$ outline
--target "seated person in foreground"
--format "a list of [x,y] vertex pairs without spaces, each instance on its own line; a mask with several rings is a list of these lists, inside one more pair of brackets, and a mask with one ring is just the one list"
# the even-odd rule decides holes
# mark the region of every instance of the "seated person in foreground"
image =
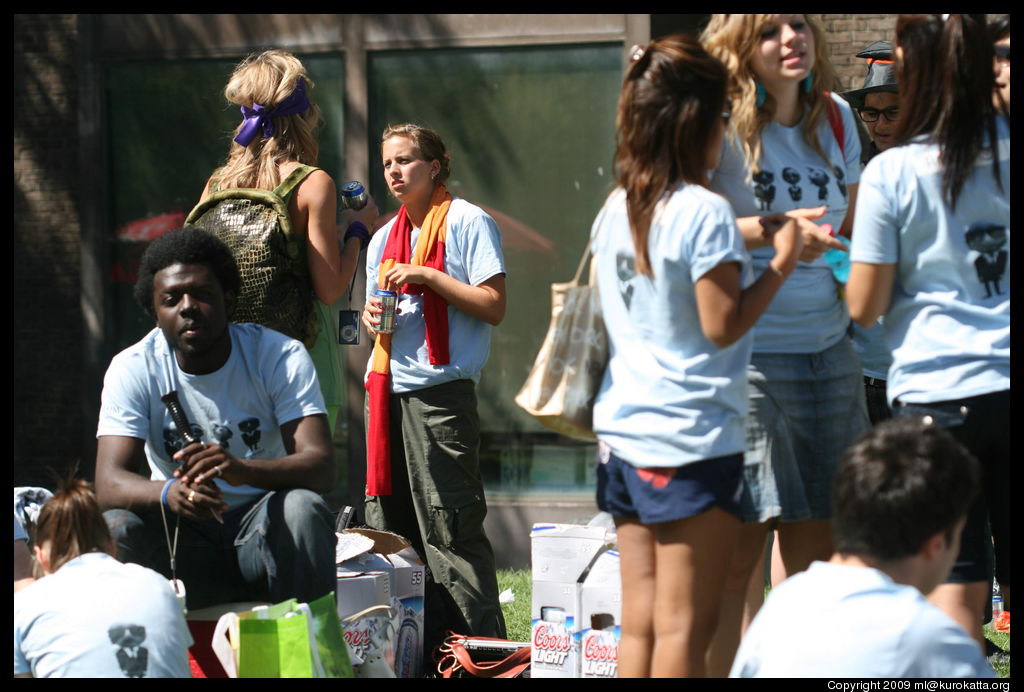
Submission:
[[976,460],[946,432],[927,419],[905,418],[877,425],[844,454],[833,487],[835,553],[829,562],[814,562],[808,570],[790,578],[774,590],[748,630],[733,665],[731,677],[995,677],[977,644],[963,629],[924,597],[946,578],[957,555],[966,513],[977,491],[980,470]]
[[182,606],[166,579],[150,569],[117,561],[112,555],[115,547],[89,483],[81,479],[65,481],[56,494],[42,506],[36,527],[34,552],[44,576],[14,595],[14,677],[154,678],[169,677],[190,677],[188,649],[193,643],[185,622]]
[[[313,600],[335,589],[334,537],[331,513],[319,494],[334,488],[335,468],[325,409],[312,361],[301,343],[260,325],[228,323],[239,284],[238,269],[228,248],[206,232],[187,227],[154,240],[143,256],[135,289],[136,302],[156,321],[156,329],[115,357],[106,373],[98,429],[96,488],[122,560],[141,564],[171,577],[169,553],[176,544],[176,577],[185,583],[189,609],[232,601]],[[191,430],[182,436],[162,398],[175,391]]]

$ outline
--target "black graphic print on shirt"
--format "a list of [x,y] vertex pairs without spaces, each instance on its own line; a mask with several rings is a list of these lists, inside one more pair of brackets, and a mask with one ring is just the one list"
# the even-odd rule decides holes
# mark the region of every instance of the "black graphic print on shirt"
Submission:
[[619,281],[619,293],[628,311],[634,290],[632,281],[635,276],[635,261],[633,255],[621,252],[616,255],[616,264],[617,274]]
[[835,166],[833,170],[836,180],[836,184],[844,199],[844,201],[848,202],[848,194],[847,187],[845,183],[845,176],[841,167]]
[[762,211],[770,210],[772,202],[774,201],[776,190],[774,183],[773,185],[774,175],[771,171],[762,170],[753,174],[752,178],[754,182],[754,194],[759,203],[759,209]]
[[[262,451],[259,444],[261,437],[260,420],[254,416],[243,420],[237,424],[237,428],[241,433],[241,438],[248,449],[247,457],[249,458]],[[212,424],[212,441],[218,444],[225,449],[229,449],[229,441],[236,436],[229,420]],[[163,429],[163,444],[167,455],[171,457],[184,447],[184,442],[177,430],[172,425]],[[193,436],[201,440],[206,438],[206,434],[203,428],[192,422],[191,427]]]
[[1008,253],[1004,248],[1007,241],[1007,232],[1005,227],[999,224],[983,221],[972,224],[968,229],[965,235],[965,240],[969,248],[978,254],[973,261],[979,281],[984,285],[986,292],[985,299],[1002,293],[999,282],[1004,276],[1008,259]]
[[[163,441],[165,450],[168,456],[172,456],[178,451],[184,447],[184,441],[175,427],[165,427],[163,430]],[[205,434],[204,430],[199,426],[192,422],[190,426],[193,437],[197,439],[202,439]]]
[[801,177],[798,171],[791,167],[785,167],[782,172],[782,177],[785,182],[789,183],[788,191],[791,199],[794,203],[802,200],[803,189],[799,184]]
[[148,650],[142,646],[146,638],[146,631],[144,626],[135,624],[114,624],[108,630],[108,636],[111,642],[117,647],[116,656],[119,666],[127,678],[145,678],[148,668]]
[[808,167],[808,177],[811,183],[818,187],[818,201],[826,201],[828,198],[828,192],[827,185],[830,179],[827,173],[822,169]]
[[243,441],[247,446],[252,454],[254,454],[260,451],[259,444],[261,433],[259,427],[260,422],[258,418],[253,417],[239,421],[239,427],[242,433],[241,437]]

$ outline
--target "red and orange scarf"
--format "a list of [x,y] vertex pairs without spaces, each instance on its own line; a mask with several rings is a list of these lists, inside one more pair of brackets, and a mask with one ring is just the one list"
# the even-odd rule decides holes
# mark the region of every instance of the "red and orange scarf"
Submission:
[[[388,495],[392,494],[389,410],[391,388],[390,357],[392,334],[378,334],[372,356],[371,369],[365,385],[369,398],[367,434],[367,496]],[[396,264],[411,264],[445,271],[444,261],[447,226],[446,221],[452,198],[443,185],[438,185],[435,189],[416,244],[415,252],[411,252],[411,225],[404,204],[400,209],[385,245],[378,273],[378,287],[384,288],[386,273]],[[420,284],[404,284],[398,291],[408,295],[423,295],[423,307],[429,362],[433,365],[447,365],[449,361],[449,334],[447,301],[428,287]]]

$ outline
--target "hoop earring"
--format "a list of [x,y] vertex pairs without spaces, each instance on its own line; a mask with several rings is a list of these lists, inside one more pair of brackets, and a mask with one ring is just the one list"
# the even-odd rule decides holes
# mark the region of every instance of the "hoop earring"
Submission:
[[756,105],[758,108],[764,105],[767,97],[767,93],[763,85],[759,82],[755,82],[756,100]]
[[813,70],[801,83],[801,89],[803,93],[810,93],[813,86]]

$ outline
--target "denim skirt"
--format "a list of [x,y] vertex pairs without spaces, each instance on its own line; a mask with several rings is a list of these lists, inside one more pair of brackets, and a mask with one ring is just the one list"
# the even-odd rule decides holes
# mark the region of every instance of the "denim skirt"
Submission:
[[846,336],[834,345],[819,353],[805,354],[753,354],[748,373],[750,408],[746,423],[747,451],[744,457],[744,485],[741,501],[741,516],[745,523],[758,523],[777,518],[782,521],[825,520],[831,518],[831,487],[841,453],[869,427],[860,360]]

